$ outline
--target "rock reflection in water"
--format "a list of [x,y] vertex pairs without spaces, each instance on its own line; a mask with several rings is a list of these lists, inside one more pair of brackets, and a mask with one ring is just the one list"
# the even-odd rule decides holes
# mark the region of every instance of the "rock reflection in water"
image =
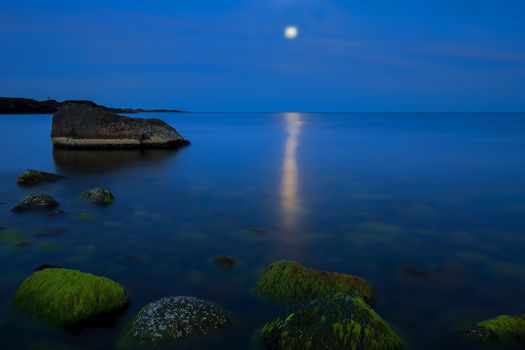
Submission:
[[55,148],[53,151],[53,158],[58,171],[66,173],[106,173],[120,170],[120,169],[144,163],[157,163],[166,162],[176,156],[181,150],[158,149],[138,150],[77,150],[59,149]]

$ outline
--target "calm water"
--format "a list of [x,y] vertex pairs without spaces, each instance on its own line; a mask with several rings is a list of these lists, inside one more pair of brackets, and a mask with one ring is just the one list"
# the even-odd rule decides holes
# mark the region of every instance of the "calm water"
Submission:
[[[214,301],[232,313],[236,325],[212,346],[193,344],[187,348],[258,348],[253,336],[257,328],[279,314],[285,307],[263,300],[250,291],[264,266],[279,258],[294,259],[310,267],[359,275],[370,281],[378,291],[376,310],[401,334],[408,349],[463,349],[465,345],[457,341],[456,332],[472,323],[504,313],[525,313],[525,115],[521,114],[390,114],[165,114],[159,115],[194,143],[179,151],[54,152],[49,139],[51,116],[0,116],[0,202],[0,226],[19,230],[30,246],[16,249],[12,243],[0,243],[0,339],[11,349],[35,349],[41,345],[78,349],[113,349],[124,324],[146,303],[169,295],[191,295]],[[13,310],[8,303],[20,283],[37,265],[49,263],[110,277],[127,287],[134,297],[128,312],[112,327],[69,334],[34,322]],[[31,192],[46,192],[59,200],[66,216],[50,218],[40,213],[13,215],[9,209],[20,199]],[[69,180],[28,189],[16,186],[16,177],[28,167],[68,175]],[[81,191],[98,186],[110,187],[118,200],[108,208],[96,208],[78,197]],[[226,271],[217,269],[209,259],[217,255],[233,255],[238,261],[236,268]],[[406,268],[422,269],[435,273],[427,277],[408,276],[401,271]],[[95,215],[89,222],[77,218],[82,212]],[[254,234],[251,229],[263,229],[265,234]]]

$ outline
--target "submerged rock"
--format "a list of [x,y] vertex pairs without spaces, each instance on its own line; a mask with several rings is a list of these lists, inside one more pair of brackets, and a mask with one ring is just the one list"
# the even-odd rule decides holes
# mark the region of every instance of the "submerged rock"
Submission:
[[55,147],[64,148],[89,149],[136,148],[174,148],[190,144],[176,130],[161,120],[157,119],[130,118],[119,115],[112,111],[99,106],[74,103],[65,103],[54,113],[52,127],[52,142]]
[[73,327],[96,317],[118,311],[126,307],[129,302],[129,296],[126,290],[119,284],[107,278],[100,277],[74,270],[51,268],[48,268],[35,272],[22,283],[12,300],[12,304],[17,308],[42,320],[61,327]]
[[65,179],[65,177],[55,174],[33,170],[28,170],[22,174],[18,177],[17,182],[20,185],[31,185],[48,182],[53,182]]
[[140,344],[154,344],[172,342],[180,339],[207,334],[215,330],[226,327],[230,322],[228,318],[218,306],[202,300],[192,297],[178,296],[164,298],[148,304],[143,308],[139,312],[129,327],[124,337],[123,343],[127,345]]
[[108,189],[100,188],[95,188],[90,190],[86,191],[81,194],[84,198],[96,204],[106,205],[112,203],[115,199],[113,195]]
[[320,298],[307,304],[295,306],[282,316],[264,326],[262,332],[262,338],[266,349],[274,350],[287,349],[325,349],[329,350],[346,349],[379,350],[399,350],[403,348],[401,340],[382,318],[361,298],[344,293],[340,293]]
[[403,270],[402,268],[402,273],[407,276],[414,277],[431,277],[435,274],[431,271],[430,271],[414,268],[404,268]]
[[281,260],[269,265],[257,282],[255,289],[260,294],[270,298],[293,303],[313,300],[319,297],[334,293],[342,292],[351,293],[357,296],[361,296],[368,302],[373,301],[375,293],[372,285],[365,280],[359,277],[351,275],[331,272],[327,272],[306,268],[296,262]]
[[217,267],[221,268],[222,269],[229,269],[234,267],[235,265],[235,260],[233,257],[227,256],[218,256],[213,259],[213,260]]
[[512,316],[506,315],[502,315],[495,318],[481,322],[464,331],[463,334],[468,340],[481,343],[498,342],[510,342],[514,341],[525,340],[525,315]]
[[21,201],[14,207],[12,209],[13,212],[22,212],[34,210],[45,209],[51,209],[55,208],[59,206],[59,202],[52,197],[46,194],[32,194]]
[[11,229],[1,229],[0,232],[0,243],[15,243],[23,239],[23,236],[21,232],[17,230]]

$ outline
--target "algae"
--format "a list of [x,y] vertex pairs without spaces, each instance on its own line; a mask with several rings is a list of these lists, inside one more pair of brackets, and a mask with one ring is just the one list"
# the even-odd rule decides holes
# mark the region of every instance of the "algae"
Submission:
[[357,296],[363,297],[367,302],[371,302],[374,298],[375,293],[372,285],[365,280],[359,277],[351,275],[331,272],[327,272],[306,268],[296,262],[281,260],[270,265],[263,273],[256,284],[255,291],[264,296],[274,299],[292,303],[308,301],[330,294],[341,292],[351,293]]
[[402,342],[398,336],[389,326],[362,298],[343,293],[339,293],[321,298],[309,303],[293,307],[280,317],[264,326],[261,333],[262,339],[267,349],[325,349],[329,350],[344,349],[389,350],[399,350],[403,348]]
[[34,273],[25,280],[19,288],[12,300],[12,304],[17,308],[42,320],[61,327],[71,327],[97,316],[124,308],[129,302],[129,296],[126,290],[119,284],[107,278],[100,277],[74,270],[49,268]]

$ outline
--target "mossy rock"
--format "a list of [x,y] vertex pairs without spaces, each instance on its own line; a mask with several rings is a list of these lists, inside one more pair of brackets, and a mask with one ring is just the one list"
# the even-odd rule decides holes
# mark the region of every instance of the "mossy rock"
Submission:
[[12,300],[12,304],[20,310],[54,325],[67,328],[74,327],[98,317],[124,309],[129,302],[129,296],[126,290],[119,284],[107,278],[100,277],[74,270],[49,268],[34,273],[25,280],[19,288]]
[[270,265],[263,273],[256,284],[255,291],[264,296],[274,299],[292,303],[310,301],[320,297],[339,292],[351,293],[357,296],[361,296],[368,302],[373,301],[375,293],[373,286],[368,282],[362,278],[351,275],[331,272],[327,272],[306,268],[296,262],[281,260]]
[[102,188],[95,188],[84,192],[82,192],[82,196],[93,203],[101,205],[107,205],[113,203],[115,199],[113,195],[108,189]]
[[262,330],[262,339],[266,349],[273,350],[325,349],[330,350],[344,349],[367,350],[399,350],[403,348],[400,338],[388,325],[362,298],[343,293],[337,293],[306,304],[293,307],[287,313],[273,321],[266,324]]
[[119,348],[130,348],[141,346],[175,342],[176,341],[191,338],[198,337],[226,327],[230,324],[230,320],[219,307],[209,302],[192,297],[182,296],[174,296],[164,298],[148,304],[140,310],[137,315],[127,327],[119,342]]
[[18,203],[15,207],[12,208],[12,212],[19,213],[17,212],[22,212],[34,210],[51,209],[55,208],[59,206],[59,202],[52,197],[46,194],[31,194]]
[[473,326],[464,332],[465,337],[469,340],[482,343],[501,342],[509,342],[525,340],[525,315],[512,316],[506,315],[502,315],[495,318],[481,322]]
[[60,180],[65,179],[65,177],[55,174],[33,170],[28,170],[22,174],[18,177],[17,182],[20,185],[32,185],[42,183],[50,182],[54,182]]

